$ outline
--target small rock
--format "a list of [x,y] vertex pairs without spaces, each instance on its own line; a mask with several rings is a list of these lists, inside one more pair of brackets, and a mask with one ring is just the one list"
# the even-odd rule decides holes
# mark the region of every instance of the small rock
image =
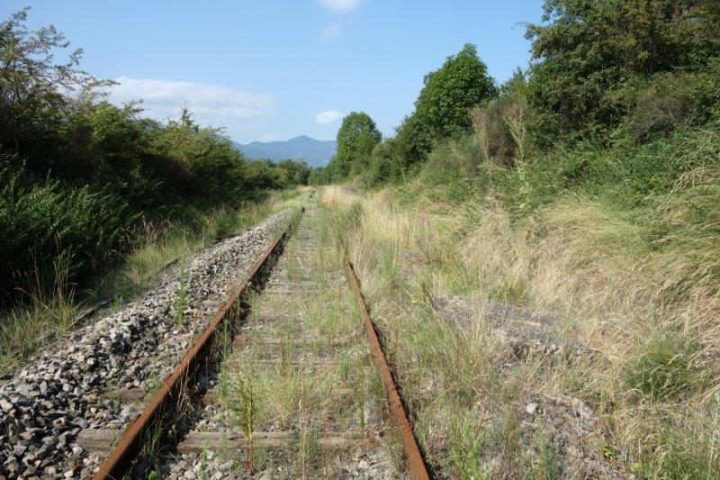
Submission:
[[538,410],[538,404],[534,402],[531,402],[526,405],[525,409],[526,413],[530,415],[534,415]]
[[0,398],[0,407],[3,411],[8,412],[12,411],[13,406],[11,403],[6,400],[2,398]]

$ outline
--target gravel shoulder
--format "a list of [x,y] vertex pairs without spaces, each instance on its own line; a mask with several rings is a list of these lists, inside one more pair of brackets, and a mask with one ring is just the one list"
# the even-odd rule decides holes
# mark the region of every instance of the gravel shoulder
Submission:
[[134,406],[123,405],[114,393],[130,390],[152,391],[170,371],[232,287],[248,274],[252,264],[277,234],[290,222],[294,211],[288,209],[272,216],[257,226],[237,236],[223,240],[179,264],[161,278],[156,286],[117,310],[108,313],[94,322],[65,336],[39,354],[0,387],[0,479],[63,478],[87,478],[97,467],[99,458],[86,452],[75,441],[80,430],[90,428],[124,428],[142,408],[141,402]]

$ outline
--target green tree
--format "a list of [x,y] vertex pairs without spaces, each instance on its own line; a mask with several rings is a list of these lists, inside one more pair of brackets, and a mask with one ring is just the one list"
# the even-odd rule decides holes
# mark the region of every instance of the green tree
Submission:
[[536,62],[532,69],[529,96],[532,105],[542,117],[543,133],[553,136],[579,131],[602,130],[620,123],[626,112],[623,102],[617,101],[617,92],[622,90],[625,83],[633,79],[648,78],[660,72],[689,71],[704,67],[708,60],[720,53],[720,16],[716,2],[692,0],[545,0],[543,24],[529,26],[526,36],[533,41],[532,51]]
[[244,177],[245,169],[245,159],[228,138],[221,135],[221,131],[215,128],[202,128],[193,121],[189,112],[184,109],[179,120],[170,121],[166,127],[159,131],[153,143],[157,154],[171,157],[189,173],[190,182],[185,193],[190,196],[201,197],[209,200],[232,201],[248,190]]
[[405,118],[405,119],[397,131],[394,148],[397,154],[396,162],[399,163],[397,169],[403,171],[408,170],[411,166],[416,165],[425,160],[425,159],[432,149],[435,141],[430,130],[417,114],[413,114]]
[[415,112],[404,120],[403,124],[398,128],[396,147],[398,152],[402,170],[406,170],[416,164],[424,161],[436,142],[440,140],[457,136],[469,130],[471,123],[469,114],[472,108],[494,97],[497,92],[493,79],[488,75],[486,65],[479,59],[475,45],[466,44],[458,54],[447,58],[441,68],[425,76],[423,88],[415,104]]
[[378,144],[373,151],[370,165],[364,176],[364,180],[365,184],[372,187],[383,183],[387,181],[397,180],[401,175],[400,165],[397,161],[397,156],[396,139],[390,138]]
[[67,91],[87,92],[100,85],[111,83],[101,81],[79,69],[79,62],[83,51],[78,49],[70,53],[66,63],[56,63],[55,58],[56,51],[66,49],[69,44],[65,37],[52,26],[42,28],[33,32],[29,31],[26,25],[28,9],[23,9],[0,24],[0,151],[21,153],[28,157],[30,168],[45,167],[34,163],[54,157],[61,139],[58,133],[75,101],[63,93]]
[[371,117],[363,112],[353,112],[344,117],[342,124],[337,134],[337,152],[333,160],[334,168],[333,174],[338,178],[343,178],[351,174],[357,174],[363,172],[369,164],[370,156],[374,148],[381,141],[382,136]]
[[469,112],[471,108],[496,95],[496,90],[493,79],[488,75],[486,66],[478,57],[476,47],[467,43],[459,53],[448,58],[440,69],[426,75],[423,88],[415,104],[416,109],[415,113],[423,127],[429,131],[431,137],[435,140],[456,136],[468,130],[470,126]]

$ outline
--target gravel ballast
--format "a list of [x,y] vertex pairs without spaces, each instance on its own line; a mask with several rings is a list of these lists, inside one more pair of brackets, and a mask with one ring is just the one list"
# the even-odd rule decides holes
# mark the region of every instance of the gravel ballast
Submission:
[[77,433],[86,428],[124,428],[139,412],[141,405],[124,404],[107,393],[131,389],[153,390],[172,369],[215,310],[225,299],[230,290],[246,277],[259,255],[291,220],[293,212],[288,209],[272,216],[261,224],[237,236],[221,241],[165,274],[156,287],[120,309],[68,335],[46,348],[0,388],[0,479],[65,478],[87,478],[96,470],[100,460],[96,455],[91,455],[76,443]]

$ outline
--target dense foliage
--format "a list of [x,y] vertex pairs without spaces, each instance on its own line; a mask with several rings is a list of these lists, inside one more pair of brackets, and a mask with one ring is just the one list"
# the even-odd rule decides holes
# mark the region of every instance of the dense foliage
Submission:
[[[538,62],[531,68],[530,99],[540,120],[543,133],[553,135],[592,131],[602,132],[619,125],[631,110],[645,110],[654,99],[638,97],[638,88],[663,87],[665,115],[695,120],[705,111],[704,85],[698,84],[713,78],[697,79],[691,74],[703,71],[720,53],[720,13],[717,2],[700,2],[696,0],[655,0],[636,2],[621,0],[598,1],[586,0],[549,0],[545,6],[544,25],[530,25],[527,35],[533,42],[533,54]],[[684,85],[688,81],[696,86],[696,92]],[[668,118],[657,118],[657,122],[663,123]],[[694,98],[693,93],[700,93],[700,98]],[[673,86],[682,87],[674,93]]]
[[[490,165],[510,168],[508,175],[522,174],[548,159],[567,158],[554,152],[611,148],[628,152],[628,163],[637,148],[713,122],[720,110],[720,4],[701,0],[628,2],[624,0],[546,0],[542,24],[529,24],[526,35],[532,42],[533,62],[527,72],[520,71],[497,89],[473,46],[467,44],[457,55],[449,57],[440,68],[426,76],[413,113],[406,117],[394,136],[377,145],[358,170],[345,168],[340,176],[318,171],[311,179],[315,182],[338,180],[348,174],[371,186],[391,182],[404,182],[423,169],[422,179],[438,185],[453,177],[471,189],[486,183],[477,176]],[[558,182],[567,187],[596,181],[606,173],[592,169],[587,158],[571,168],[554,163],[542,167],[544,172],[570,168]],[[689,167],[673,161],[658,169],[667,173],[670,182]],[[469,149],[458,155],[457,146]]]
[[310,170],[303,162],[287,161],[280,164],[247,161],[220,130],[198,126],[186,110],[177,119],[163,124],[142,117],[141,109],[133,105],[118,107],[103,100],[100,89],[112,83],[97,79],[78,68],[82,51],[72,52],[65,64],[55,62],[55,56],[69,45],[63,35],[50,26],[32,32],[26,28],[27,10],[22,10],[0,24],[0,265],[0,303],[17,296],[13,292],[32,290],[52,281],[60,259],[74,282],[102,269],[117,253],[131,246],[134,226],[141,221],[183,217],[191,210],[216,208],[257,198],[264,189],[282,188],[307,182]]
[[[324,180],[337,180],[346,178],[350,175],[357,175],[363,172],[369,164],[371,155],[374,148],[381,140],[381,135],[371,117],[363,112],[352,112],[344,117],[340,128],[337,134],[337,152],[323,172]],[[321,178],[314,178],[316,184]]]

